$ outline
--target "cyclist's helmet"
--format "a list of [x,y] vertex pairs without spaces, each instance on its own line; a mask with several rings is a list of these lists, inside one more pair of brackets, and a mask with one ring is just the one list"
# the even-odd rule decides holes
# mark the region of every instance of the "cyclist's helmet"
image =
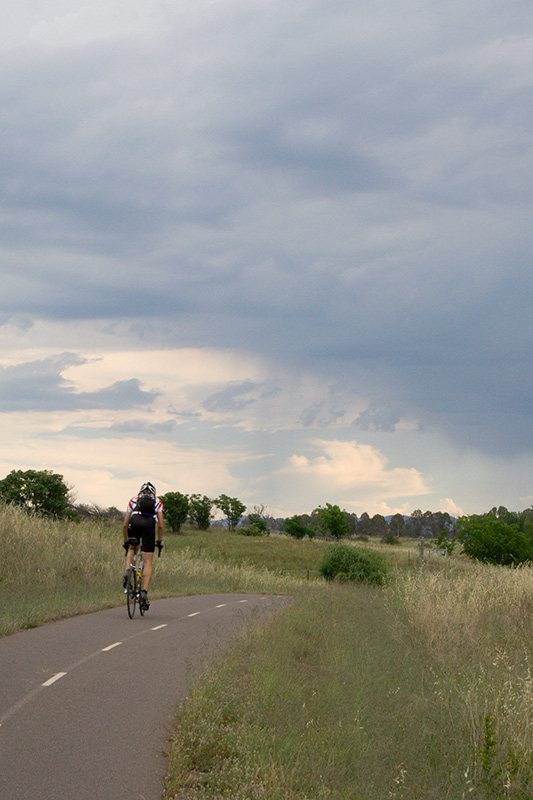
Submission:
[[139,494],[149,494],[153,495],[154,499],[156,496],[156,491],[155,487],[152,483],[148,482],[147,482],[142,485],[140,489]]

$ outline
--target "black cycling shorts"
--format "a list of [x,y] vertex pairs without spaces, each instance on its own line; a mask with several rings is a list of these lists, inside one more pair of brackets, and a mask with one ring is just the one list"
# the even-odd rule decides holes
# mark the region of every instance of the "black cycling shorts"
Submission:
[[130,519],[128,529],[129,539],[135,542],[136,547],[142,541],[141,548],[142,552],[153,553],[155,550],[155,535],[156,521],[154,517],[150,515],[137,514],[133,514]]

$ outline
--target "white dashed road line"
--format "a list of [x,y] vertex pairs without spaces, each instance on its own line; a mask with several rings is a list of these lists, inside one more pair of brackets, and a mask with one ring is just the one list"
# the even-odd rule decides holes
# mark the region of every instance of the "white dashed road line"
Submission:
[[[0,726],[30,701],[34,699],[40,691],[42,687],[49,687],[65,676],[74,669],[95,657],[98,652],[108,652],[124,644],[122,641],[117,641],[105,647],[100,650],[88,655],[75,664],[70,666],[68,672],[60,672],[56,674],[29,693],[18,702],[1,717]],[[221,609],[233,604],[234,602],[242,604],[249,603],[248,599],[243,599],[230,603],[222,603],[200,611],[193,612],[187,615],[188,619],[213,610],[214,608]],[[152,631],[157,631],[167,627],[166,623],[151,628]],[[133,639],[142,634],[142,630],[130,637]],[[260,599],[267,599],[263,597]]]
[[44,687],[48,687],[67,674],[66,672],[60,672],[55,675],[51,678],[42,684],[40,684]]

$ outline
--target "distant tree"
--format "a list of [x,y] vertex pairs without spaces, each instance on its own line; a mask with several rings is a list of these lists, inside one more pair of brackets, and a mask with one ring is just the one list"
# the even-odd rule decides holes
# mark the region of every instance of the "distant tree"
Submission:
[[399,537],[403,534],[403,530],[405,525],[405,520],[403,515],[399,513],[395,513],[391,518],[389,523],[389,527],[391,531],[395,537]]
[[175,533],[179,533],[182,524],[186,522],[189,512],[189,499],[187,495],[179,492],[168,492],[160,496],[163,506],[163,515],[171,530]]
[[299,514],[284,520],[283,529],[285,533],[297,539],[302,539],[307,535],[314,536],[315,531],[311,526],[305,523],[303,517]]
[[533,507],[531,507],[523,511],[520,516],[520,521],[521,527],[529,538],[533,541]]
[[338,539],[349,535],[350,531],[350,527],[346,517],[346,513],[341,510],[339,506],[326,503],[325,507],[320,506],[316,509],[320,522],[320,530],[323,535]]
[[315,509],[311,514],[304,514],[300,515],[304,525],[309,528],[313,532],[309,535],[316,536],[319,532],[320,522],[317,514]]
[[204,495],[194,494],[189,497],[189,519],[191,523],[201,530],[207,530],[210,526],[210,522],[212,518],[212,513],[213,501]]
[[49,470],[35,470],[19,471],[12,470],[0,483],[0,497],[4,502],[15,504],[35,513],[60,518],[77,517],[71,506],[70,489],[65,483],[62,475],[53,472]]
[[371,519],[371,535],[382,538],[386,536],[388,532],[388,524],[383,515],[379,514],[375,514]]
[[430,525],[431,531],[434,536],[440,536],[442,539],[442,534],[448,534],[452,527],[453,527],[451,518],[448,512],[437,511],[431,514]]
[[117,508],[112,506],[107,509],[107,515],[110,521],[118,521],[123,520],[124,514]]
[[248,515],[248,524],[238,528],[237,532],[242,535],[249,536],[268,536],[270,532],[268,528],[266,520],[261,517],[257,514],[252,512],[252,513]]
[[486,515],[472,515],[459,518],[456,524],[456,532],[466,554],[472,558],[487,563],[511,566],[533,560],[533,542],[526,532],[520,529],[518,521],[507,522],[496,514],[490,513]]
[[119,522],[123,520],[124,514],[117,508],[113,506],[106,508],[102,507],[95,503],[90,503],[86,504],[76,504],[72,506],[73,512],[78,519],[91,519],[106,520],[110,522]]
[[430,512],[423,512],[419,509],[415,509],[405,523],[405,535],[414,538],[418,537],[427,532],[427,528],[429,523],[428,514],[431,516]]
[[214,502],[214,505],[222,511],[226,515],[228,530],[235,530],[238,524],[246,510],[246,505],[236,498],[230,497],[225,494],[221,494]]
[[368,537],[371,533],[371,522],[369,514],[367,512],[363,512],[357,523],[357,527],[356,531],[358,536],[363,537]]
[[265,506],[262,504],[254,506],[254,511],[248,514],[248,535],[269,535],[270,532],[268,527],[267,518],[265,514]]
[[498,508],[494,507],[490,510],[489,514],[497,519],[502,521],[507,524],[519,523],[521,515],[517,512],[509,511],[505,506],[499,506]]

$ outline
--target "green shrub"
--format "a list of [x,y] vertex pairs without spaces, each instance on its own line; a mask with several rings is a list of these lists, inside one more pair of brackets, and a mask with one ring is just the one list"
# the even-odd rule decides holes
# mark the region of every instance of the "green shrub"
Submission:
[[248,526],[238,527],[237,532],[238,534],[246,536],[263,536],[268,535],[268,530],[266,524],[262,525],[256,521],[252,521]]
[[283,531],[294,538],[298,539],[302,539],[307,535],[313,538],[315,531],[311,526],[306,525],[301,515],[297,515],[285,519],[283,523]]
[[320,567],[321,574],[328,580],[350,580],[365,583],[383,585],[386,581],[388,570],[387,562],[383,556],[368,549],[341,544],[335,544],[328,548],[324,554]]
[[483,562],[497,565],[512,566],[533,560],[533,544],[529,536],[520,527],[519,523],[511,522],[498,518],[492,513],[486,515],[474,515],[461,517],[457,522],[456,527],[459,539],[463,545],[463,551],[472,558]]

